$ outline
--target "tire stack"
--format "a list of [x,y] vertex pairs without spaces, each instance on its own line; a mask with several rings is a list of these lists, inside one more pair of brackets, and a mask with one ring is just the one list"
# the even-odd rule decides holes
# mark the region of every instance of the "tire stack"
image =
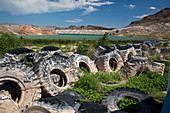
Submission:
[[93,53],[91,59],[94,60],[99,71],[110,72],[115,72],[119,70],[123,67],[125,63],[131,56],[136,55],[136,53],[135,49],[132,44],[128,44],[124,46],[120,46],[117,44],[113,43],[112,46],[112,48],[109,47],[104,45],[101,45],[97,48],[96,49]]
[[[123,75],[121,76],[135,76],[138,72],[142,70],[142,72],[147,71],[154,71],[153,67],[155,68],[157,72],[163,75],[163,72],[165,65],[162,63],[155,62],[152,66],[146,57],[137,55],[135,54],[140,52],[141,47],[138,43],[136,47],[136,45],[128,44],[124,46],[120,46],[116,44],[112,44],[112,48],[104,45],[100,45],[93,53],[91,59],[87,56],[83,54],[70,52],[72,53],[63,54],[59,48],[52,46],[47,46],[41,49],[41,50],[38,54],[33,51],[29,49],[23,48],[19,48],[12,50],[6,54],[5,54],[4,58],[0,60],[0,104],[3,103],[0,107],[4,106],[2,107],[5,109],[0,109],[0,113],[1,112],[8,112],[8,105],[12,105],[9,112],[15,111],[19,113],[21,112],[28,113],[34,112],[47,113],[56,113],[60,112],[67,113],[72,113],[77,112],[83,110],[86,105],[82,106],[78,104],[68,105],[66,102],[54,97],[61,93],[64,90],[68,88],[74,87],[73,81],[78,81],[77,68],[83,69],[84,67],[89,72],[95,73],[99,71],[110,72],[115,72],[119,70],[124,66]],[[116,94],[125,95],[125,93],[129,94],[135,95],[139,102],[141,102],[146,98],[144,97],[150,98],[148,95],[142,92],[131,89],[117,89],[107,93],[103,98],[102,104],[107,105],[109,110],[112,111],[116,108],[108,107],[113,104],[113,99],[118,98]],[[33,66],[31,68],[24,64],[25,59],[28,61],[33,63]],[[143,95],[143,98],[139,99],[137,98]],[[150,45],[144,44],[150,47]],[[4,103],[9,103],[5,105]],[[80,110],[79,107],[83,109]]]
[[[37,75],[28,67],[20,62],[14,61],[13,61],[9,63],[4,63],[0,64],[0,93],[2,97],[3,98],[2,94],[3,96],[4,94],[4,98],[7,98],[3,101],[7,100],[5,101],[10,100],[11,105],[13,102],[13,106],[11,107],[18,106],[18,111],[22,111],[29,103],[30,102],[35,100],[41,98],[41,92],[39,80],[37,77]],[[8,108],[7,104],[6,106],[4,106],[5,109],[2,110],[7,110]],[[6,111],[2,111],[4,112]]]

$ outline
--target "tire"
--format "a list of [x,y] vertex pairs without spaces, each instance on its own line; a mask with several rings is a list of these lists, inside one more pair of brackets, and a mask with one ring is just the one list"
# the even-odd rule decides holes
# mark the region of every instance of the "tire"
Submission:
[[35,51],[25,48],[17,48],[15,49],[14,49],[8,52],[10,54],[14,54],[12,55],[16,54],[17,55],[22,54],[31,53]]
[[101,104],[106,105],[111,112],[115,112],[128,113],[126,112],[125,112],[120,109],[119,108],[117,104],[117,102],[123,98],[130,98],[138,101],[139,103],[140,108],[141,106],[141,110],[136,112],[141,113],[154,113],[158,112],[156,107],[154,106],[156,106],[156,102],[154,101],[153,97],[149,96],[149,95],[142,91],[130,88],[118,88],[113,90],[112,90],[105,94],[101,102]]
[[165,64],[166,63],[162,62],[155,61],[154,63],[153,61],[152,68],[153,66],[153,71],[158,73],[159,74],[163,76],[164,74]]
[[82,67],[87,69],[89,73],[90,72],[94,73],[98,72],[97,68],[94,62],[94,61],[91,60],[88,56],[77,53],[75,53],[69,57],[71,62],[72,63],[74,63],[72,64],[81,69]]
[[33,63],[35,59],[34,58],[36,54],[34,51],[26,48],[18,48],[14,49],[10,51],[4,55],[4,59],[8,59],[9,60],[5,60],[9,62],[11,60],[22,62],[25,60],[23,59],[27,59],[28,62],[32,62]]
[[54,97],[50,97],[46,98],[42,98],[39,100],[35,100],[37,101],[32,102],[24,112],[25,113],[31,113],[35,112],[42,113],[75,113],[75,112],[72,107],[67,104],[66,102],[59,100]]
[[48,55],[60,55],[62,53],[60,49],[58,47],[50,46],[46,46],[44,47],[43,47],[39,53],[40,54],[45,56]]
[[142,50],[147,51],[151,50],[153,48],[152,44],[146,42],[142,44]]
[[16,102],[21,109],[22,109],[30,102],[34,100],[34,99],[38,99],[41,98],[41,90],[42,89],[38,88],[40,84],[39,85],[39,81],[37,77],[32,70],[25,65],[19,62],[12,61],[14,62],[10,63],[4,63],[0,65],[0,91],[4,91],[8,92],[8,96]]
[[136,51],[135,51],[134,47],[131,47],[125,50],[119,50],[119,54],[120,54],[124,62],[125,62],[131,57],[135,55],[136,55]]
[[0,95],[0,113],[20,113],[19,107],[16,102],[15,102],[10,98],[9,97],[4,95]]
[[123,61],[121,57],[117,51],[115,50],[116,51],[111,51],[108,53],[104,55],[100,56],[96,62],[96,63],[98,70],[106,72],[113,72],[114,71],[115,72],[121,69],[121,68],[124,64],[123,65]]
[[152,69],[153,71],[152,66],[150,62],[147,58],[147,57],[142,56],[138,55],[134,55],[136,56],[133,56],[126,62],[124,67],[125,67],[122,73],[122,76],[126,77],[125,78],[129,76],[134,76],[138,73],[142,73],[148,71],[152,71]]
[[69,58],[61,55],[57,55],[59,56],[52,56],[47,58],[43,58],[38,61],[35,65],[33,69],[35,73],[39,76],[39,80],[41,84],[42,85],[43,85],[46,91],[53,96],[58,94],[58,92],[62,91],[70,87],[71,87],[71,83],[76,80],[76,76],[74,68],[76,67],[74,66],[70,63]]
[[161,56],[164,57],[170,57],[170,48],[161,48],[160,53]]
[[145,42],[143,43],[146,44],[148,46],[149,50],[153,48],[153,45],[151,43]]
[[134,45],[133,46],[137,54],[138,55],[142,55],[142,47],[141,43],[134,43]]
[[111,48],[105,45],[101,45],[95,49],[91,57],[92,60],[96,61],[98,58],[100,53],[108,49],[109,49]]
[[38,62],[38,60],[44,57],[49,57],[55,55],[61,55],[62,53],[62,52],[58,47],[50,46],[46,46],[42,48],[41,51],[39,51],[38,57],[36,61]]
[[58,47],[50,46],[46,46],[42,48],[41,51],[56,51],[60,49]]

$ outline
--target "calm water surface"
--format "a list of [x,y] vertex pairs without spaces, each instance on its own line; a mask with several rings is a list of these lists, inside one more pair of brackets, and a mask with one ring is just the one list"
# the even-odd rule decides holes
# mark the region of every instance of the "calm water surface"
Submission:
[[[39,39],[37,38],[42,39],[68,39],[81,40],[85,38],[88,40],[97,40],[103,36],[104,35],[96,35],[82,34],[61,34],[57,35],[21,35],[25,38],[28,38]],[[147,39],[139,38],[132,38],[128,37],[114,36],[109,36],[109,39],[112,40],[145,40]]]

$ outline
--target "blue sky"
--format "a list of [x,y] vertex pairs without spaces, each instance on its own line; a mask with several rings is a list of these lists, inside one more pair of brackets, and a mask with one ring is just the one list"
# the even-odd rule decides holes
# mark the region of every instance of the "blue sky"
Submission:
[[145,16],[153,14],[167,7],[170,7],[170,0],[0,0],[0,23],[12,23],[32,25],[45,26],[50,26],[67,27],[71,25],[75,25],[79,26],[84,25],[84,26],[89,25],[93,25],[114,28],[118,28],[123,27],[128,25],[133,21],[139,20],[143,18]]

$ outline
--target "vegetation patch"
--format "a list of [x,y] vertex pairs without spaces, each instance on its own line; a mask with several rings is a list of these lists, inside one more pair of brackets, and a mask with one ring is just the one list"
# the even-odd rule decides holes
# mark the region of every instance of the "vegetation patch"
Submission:
[[141,109],[139,105],[139,102],[136,100],[128,98],[124,98],[122,99],[117,102],[117,106],[122,110],[130,113],[136,113]]

